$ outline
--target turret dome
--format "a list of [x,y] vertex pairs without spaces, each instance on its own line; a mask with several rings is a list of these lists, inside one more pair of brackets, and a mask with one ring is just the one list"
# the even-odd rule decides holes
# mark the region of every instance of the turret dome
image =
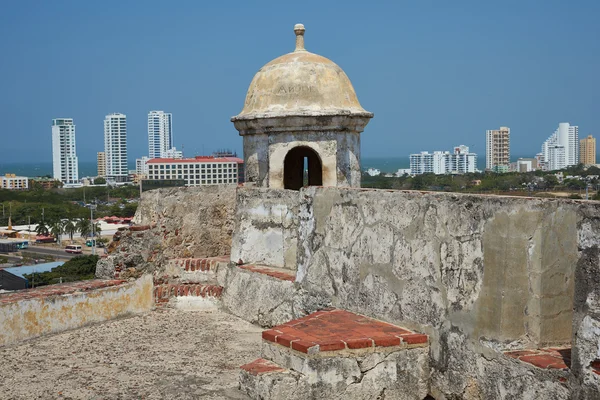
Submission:
[[360,105],[353,87],[348,77],[340,67],[329,59],[307,51],[304,47],[304,34],[305,30],[303,24],[297,24],[294,28],[296,35],[296,50],[277,58],[263,66],[255,75],[248,90],[243,110],[240,114],[231,119],[236,121],[294,116],[318,116],[337,115],[356,116],[372,118],[373,114],[364,110]]

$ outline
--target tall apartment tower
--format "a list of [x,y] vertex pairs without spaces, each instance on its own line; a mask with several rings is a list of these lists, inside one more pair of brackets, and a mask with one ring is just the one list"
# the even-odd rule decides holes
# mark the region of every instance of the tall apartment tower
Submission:
[[100,177],[105,177],[106,175],[106,153],[104,152],[98,152],[97,155],[97,176]]
[[542,170],[558,170],[570,166],[579,164],[579,149],[578,126],[572,126],[567,122],[560,123],[558,128],[542,145]]
[[588,135],[588,137],[580,140],[580,158],[579,162],[586,165],[596,164],[596,139],[592,135]]
[[149,158],[167,158],[166,154],[173,146],[172,121],[172,114],[161,111],[150,111],[148,115],[148,132],[149,154]]
[[510,163],[510,128],[506,127],[501,127],[497,130],[486,130],[486,169],[491,170],[507,170]]
[[52,141],[53,163],[53,175],[54,179],[59,180],[64,184],[73,184],[78,183],[78,159],[76,155],[75,128],[72,118],[58,118],[52,120]]
[[106,165],[106,174],[107,180],[111,180],[117,182],[124,182],[128,180],[127,149],[127,138],[126,115],[118,113],[114,113],[106,116],[104,122],[104,137]]

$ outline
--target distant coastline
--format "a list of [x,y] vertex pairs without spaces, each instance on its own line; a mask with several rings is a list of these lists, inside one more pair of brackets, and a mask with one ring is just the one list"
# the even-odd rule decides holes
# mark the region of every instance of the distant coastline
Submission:
[[[46,162],[31,162],[23,163],[13,162],[15,163],[0,162],[0,175],[2,176],[9,173],[13,173],[19,176],[36,177],[53,174],[52,161]],[[394,173],[399,169],[409,168],[409,156],[405,157],[363,157],[361,161],[361,168],[364,170],[371,168],[379,169],[382,173]],[[79,161],[79,177],[95,177],[97,174],[97,165],[96,161]],[[478,157],[478,168],[482,171],[485,167],[485,157]],[[135,161],[129,163],[128,168],[135,171]],[[520,155],[511,157],[512,161],[516,161],[519,157],[528,157]]]
[[[18,176],[25,176],[30,178],[48,175],[53,176],[53,171],[52,162],[39,162],[17,163],[6,163],[2,162],[0,165],[0,176],[4,176],[6,174],[15,174]],[[96,161],[79,161],[79,177],[93,177],[97,176],[97,165]],[[131,169],[135,169],[135,162],[130,162],[128,167]]]

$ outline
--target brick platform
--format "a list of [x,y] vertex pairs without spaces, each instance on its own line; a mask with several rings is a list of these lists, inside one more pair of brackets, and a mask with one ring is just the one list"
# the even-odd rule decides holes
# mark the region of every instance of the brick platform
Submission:
[[29,289],[8,293],[0,294],[0,303],[12,303],[27,299],[48,297],[69,294],[77,292],[82,292],[114,286],[124,283],[126,281],[120,280],[89,280],[70,283],[59,284],[43,286],[38,288]]
[[566,369],[570,368],[571,362],[571,348],[542,348],[544,349],[522,350],[505,352],[504,354],[510,357],[543,369]]
[[308,398],[331,399],[366,399],[387,398],[399,398],[409,400],[421,400],[428,395],[429,360],[428,336],[397,326],[343,310],[331,308],[315,312],[305,317],[293,320],[262,332],[261,358],[240,368],[240,389],[252,399],[261,400],[303,400]]
[[283,269],[259,265],[239,265],[238,267],[242,269],[262,274],[278,279],[283,280],[295,282],[295,273],[291,271],[285,270],[281,270]]
[[426,345],[428,341],[427,335],[421,334],[383,322],[342,310],[334,309],[329,309],[316,312],[305,317],[297,319],[263,332],[262,339],[305,353],[311,353],[349,349],[359,349],[363,348],[417,345]]

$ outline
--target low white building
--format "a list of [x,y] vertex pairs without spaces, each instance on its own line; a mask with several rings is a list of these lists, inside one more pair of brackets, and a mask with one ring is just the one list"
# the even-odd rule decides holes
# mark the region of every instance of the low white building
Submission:
[[398,169],[396,173],[395,174],[396,177],[401,177],[405,175],[410,175],[411,173],[411,172],[410,168],[406,168],[404,169]]
[[144,156],[141,158],[136,159],[136,174],[139,176],[147,176],[148,172],[147,163],[150,159],[149,157]]
[[7,174],[4,176],[0,177],[0,189],[19,190],[24,190],[28,189],[28,177],[17,176],[14,174]]
[[370,176],[378,176],[382,173],[381,172],[379,169],[373,168],[369,168],[368,170],[367,168],[366,174],[368,174]]
[[197,186],[227,184],[237,184],[243,182],[243,160],[235,157],[224,157],[198,156],[194,158],[176,159],[157,158],[151,159],[146,162],[148,180],[184,180],[186,186]]
[[174,147],[167,150],[163,153],[164,155],[165,156],[161,158],[165,158],[182,159],[183,157],[183,152],[179,150],[178,150]]
[[429,153],[426,151],[416,154],[410,154],[410,175],[416,175],[430,173],[436,174],[457,173],[471,173],[477,171],[477,154],[469,152],[469,147],[461,145],[454,148],[454,152],[442,151],[436,151]]
[[410,154],[410,165],[411,175],[416,175],[428,173],[438,174],[442,174],[446,173],[446,159],[450,152],[435,151],[429,154],[426,150],[418,154]]

